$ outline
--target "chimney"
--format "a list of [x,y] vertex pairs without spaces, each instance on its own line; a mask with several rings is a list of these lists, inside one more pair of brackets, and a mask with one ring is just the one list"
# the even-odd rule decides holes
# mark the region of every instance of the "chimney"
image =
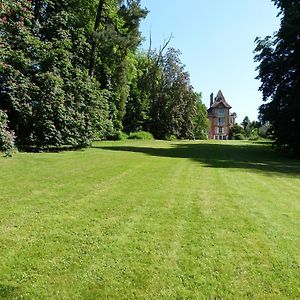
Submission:
[[210,98],[210,108],[213,104],[213,93],[211,93]]

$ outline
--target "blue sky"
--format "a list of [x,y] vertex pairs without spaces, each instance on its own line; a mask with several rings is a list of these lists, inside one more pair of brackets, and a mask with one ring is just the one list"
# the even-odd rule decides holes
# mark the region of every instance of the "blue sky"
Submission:
[[212,91],[215,96],[220,88],[226,99],[238,116],[238,122],[241,122],[247,114],[251,120],[257,119],[257,110],[262,101],[262,96],[258,90],[260,82],[254,79],[257,75],[256,64],[253,60],[254,41],[257,36],[262,37],[273,34],[279,27],[281,21],[277,18],[278,10],[270,0],[149,0],[141,0],[142,7],[147,7],[150,12],[146,19],[141,23],[141,30],[145,40],[142,47],[147,49],[149,45],[149,36],[151,31],[153,48],[158,48],[172,33],[173,37],[170,46],[181,50],[182,54],[181,58],[191,76],[191,82],[197,92],[202,92],[204,104],[209,105],[209,96]]

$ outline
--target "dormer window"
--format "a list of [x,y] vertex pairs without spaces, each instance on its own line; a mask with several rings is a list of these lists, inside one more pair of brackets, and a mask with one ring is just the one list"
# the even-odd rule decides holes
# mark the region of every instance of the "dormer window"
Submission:
[[219,108],[217,112],[218,116],[224,117],[225,115],[225,109],[224,108],[220,108],[220,110]]

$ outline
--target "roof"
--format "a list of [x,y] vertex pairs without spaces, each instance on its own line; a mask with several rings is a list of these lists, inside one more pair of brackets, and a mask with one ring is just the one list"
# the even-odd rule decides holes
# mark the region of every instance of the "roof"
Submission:
[[230,109],[231,107],[226,101],[224,96],[221,91],[220,89],[219,92],[218,92],[214,102],[211,106],[211,108],[215,108],[219,106],[221,104],[223,104],[224,107]]

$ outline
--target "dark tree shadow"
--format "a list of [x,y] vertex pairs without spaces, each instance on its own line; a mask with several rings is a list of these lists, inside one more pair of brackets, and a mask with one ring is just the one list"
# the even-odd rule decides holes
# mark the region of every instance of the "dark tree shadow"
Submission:
[[219,144],[211,143],[190,143],[173,143],[170,148],[143,147],[142,145],[134,146],[95,146],[94,148],[105,150],[120,151],[142,153],[148,155],[160,157],[186,158],[202,164],[204,167],[217,168],[227,168],[252,169],[270,173],[271,174],[279,173],[293,176],[295,175],[300,176],[300,161],[295,160],[287,157],[282,156],[275,152],[268,143],[239,144],[217,143]]

